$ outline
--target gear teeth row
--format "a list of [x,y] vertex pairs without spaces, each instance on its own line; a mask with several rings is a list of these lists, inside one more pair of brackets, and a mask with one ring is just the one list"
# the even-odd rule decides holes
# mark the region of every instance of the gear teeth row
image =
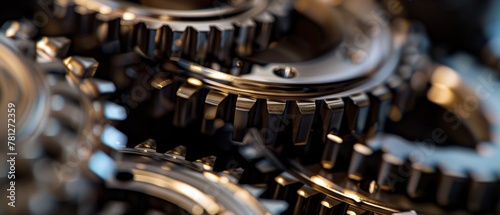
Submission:
[[[291,27],[287,20],[293,5],[293,0],[278,1],[274,0],[258,1],[261,5],[254,8],[263,8],[258,12],[253,9],[238,15],[227,15],[221,14],[222,19],[218,18],[207,18],[209,21],[187,21],[171,19],[164,19],[155,15],[145,15],[128,10],[128,3],[115,8],[115,4],[99,1],[84,1],[76,0],[70,4],[63,4],[56,1],[56,6],[67,15],[62,19],[73,19],[68,23],[76,23],[79,28],[77,34],[95,35],[99,43],[108,43],[119,40],[122,51],[131,51],[136,45],[143,54],[151,58],[162,58],[174,56],[181,57],[186,57],[199,63],[203,63],[214,60],[218,65],[231,66],[230,55],[234,53],[238,55],[249,55],[253,50],[267,47],[273,38],[287,31]],[[152,8],[153,12],[162,9]]]
[[[212,88],[203,84],[202,80],[194,77],[185,77],[181,70],[179,77],[175,74],[170,77],[164,75],[156,77],[152,83],[159,91],[156,99],[163,104],[175,104],[173,125],[180,127],[187,127],[191,125],[199,125],[203,134],[214,134],[217,129],[228,123],[234,126],[233,140],[241,141],[248,128],[258,127],[265,137],[267,143],[275,143],[280,134],[286,134],[294,145],[309,148],[321,148],[320,145],[310,146],[312,138],[320,138],[325,144],[327,135],[331,132],[335,132],[343,137],[347,135],[364,138],[372,136],[381,131],[387,118],[393,121],[399,121],[405,112],[412,109],[417,91],[410,83],[416,82],[413,75],[421,66],[426,59],[423,54],[424,50],[414,48],[412,52],[403,53],[393,74],[376,86],[337,96],[333,95],[327,95],[316,100],[293,100],[264,98],[227,92],[217,86]],[[167,71],[178,71],[173,65],[167,64],[162,68]],[[405,50],[414,45],[411,40],[403,45],[401,49]],[[187,62],[181,60],[177,63],[183,65]],[[172,98],[169,92],[176,92]],[[160,86],[156,83],[165,83]]]
[[[485,190],[498,190],[498,180],[495,175],[492,179],[489,175],[498,173],[498,168],[494,164],[497,157],[493,156],[481,156],[471,149],[446,148],[440,149],[433,147],[432,149],[424,143],[411,143],[397,136],[387,134],[369,141],[367,145],[355,143],[348,170],[349,178],[357,181],[368,180],[375,180],[380,190],[391,192],[405,192],[411,197],[416,199],[426,197],[434,199],[439,205],[447,207],[459,207],[465,204],[466,210],[477,212],[484,212],[498,204],[499,199],[498,192],[489,192]],[[367,174],[367,169],[378,169],[375,178]],[[449,160],[454,160],[460,158],[465,162],[450,163]],[[492,146],[492,153],[498,153],[498,147]],[[403,177],[401,171],[405,169],[407,177]],[[475,165],[483,165],[480,169]]]
[[[343,134],[360,135],[372,135],[381,130],[388,116],[396,114],[400,117],[408,107],[401,106],[410,99],[409,95],[410,91],[399,97],[399,91],[392,91],[388,86],[380,86],[366,92],[340,98],[311,101],[288,101],[284,102],[240,96],[213,89],[208,90],[202,87],[200,82],[196,79],[189,79],[177,88],[176,97],[168,103],[175,103],[174,126],[185,127],[199,120],[201,124],[201,132],[208,134],[212,134],[226,123],[232,123],[234,127],[233,140],[241,141],[247,129],[253,127],[258,127],[262,129],[268,143],[274,143],[278,134],[290,129],[292,140],[295,145],[306,145],[310,140],[311,129],[322,133],[321,138],[325,141],[328,133],[334,130]],[[175,84],[174,80],[167,78],[157,78],[152,82],[159,82],[168,83],[168,86],[162,86],[160,91],[171,91]],[[398,95],[395,100],[393,95]],[[400,78],[394,75],[395,79]]]
[[[256,171],[267,178],[264,182],[269,186],[264,192],[261,190],[255,194],[260,194],[261,197],[286,201],[290,206],[283,214],[330,214],[334,215],[347,214],[360,214],[373,215],[374,213],[349,204],[339,200],[304,184],[288,173],[283,171],[283,167],[277,165],[277,163],[270,161],[266,154],[268,149],[264,148],[264,138],[254,129],[250,129],[239,148],[240,153],[245,159],[251,163],[267,163],[267,165],[272,166],[272,171],[268,171],[255,165],[253,169],[248,169],[249,172]],[[250,173],[242,177],[247,177],[245,183],[262,183],[263,181],[251,176],[257,173]]]
[[[15,71],[19,74],[26,73],[29,87],[39,90],[30,95],[26,95],[20,98],[29,100],[30,96],[39,97],[34,109],[43,112],[41,116],[33,115],[29,106],[18,108],[18,115],[33,117],[25,122],[29,125],[19,124],[19,132],[30,137],[19,136],[19,151],[18,164],[21,173],[17,175],[16,183],[19,194],[30,198],[16,200],[16,207],[14,211],[10,211],[10,207],[6,208],[0,207],[1,213],[24,214],[39,214],[74,213],[73,209],[78,208],[77,204],[88,199],[93,194],[88,180],[80,174],[76,167],[83,161],[84,157],[98,145],[100,135],[111,122],[124,119],[126,115],[125,110],[121,107],[104,102],[104,98],[109,91],[97,86],[104,85],[113,90],[112,82],[99,81],[100,84],[93,84],[97,79],[89,80],[94,73],[96,64],[80,61],[80,65],[61,60],[66,56],[70,43],[68,39],[61,37],[42,37],[35,44],[32,40],[36,33],[35,29],[31,23],[25,20],[8,22],[2,27],[1,46],[5,46],[13,50],[12,56],[16,56],[28,65],[32,66],[29,71],[19,68]],[[92,84],[99,89],[87,94],[83,90]],[[10,101],[20,106],[27,105],[16,98]],[[86,209],[78,209],[78,213],[85,213]],[[38,132],[30,133],[33,126]],[[76,56],[66,59],[81,59]],[[90,58],[86,62],[96,62]],[[37,207],[41,204],[45,207]]]
[[[153,158],[165,159],[166,163],[170,158],[182,162],[192,164],[192,168],[197,168],[210,180],[215,180],[220,177],[227,177],[230,183],[238,184],[238,179],[244,170],[240,168],[226,170],[216,173],[211,171],[216,158],[215,156],[209,156],[191,161],[185,161],[186,153],[186,147],[182,146],[178,146],[171,150],[169,150],[163,154],[156,151],[156,140],[150,139],[136,145],[133,150],[125,147],[120,149],[126,152],[131,152],[138,153],[142,156]],[[258,199],[259,204],[265,208],[268,214],[282,214],[288,207],[288,203],[281,200],[271,199]],[[116,158],[116,152],[108,155],[99,152],[94,154],[91,159],[90,163],[99,161],[101,163],[109,163],[110,168],[111,167],[115,166],[113,159],[114,160],[118,159],[125,160],[121,155]],[[265,188],[252,185],[238,185],[242,189],[246,190],[250,195],[256,198],[260,198],[261,194],[265,192]],[[90,166],[90,170],[103,179],[109,181],[113,176],[108,173],[114,171],[102,171],[102,169]],[[205,183],[213,183],[208,181]],[[240,195],[244,195],[242,192]]]

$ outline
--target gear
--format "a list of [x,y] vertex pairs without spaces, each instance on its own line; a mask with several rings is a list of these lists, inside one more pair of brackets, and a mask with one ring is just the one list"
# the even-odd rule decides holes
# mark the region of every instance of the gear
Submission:
[[148,1],[76,0],[72,1],[58,0],[54,3],[60,16],[65,19],[74,17],[67,27],[71,27],[76,22],[78,26],[87,26],[83,33],[96,34],[101,42],[119,40],[124,50],[129,50],[137,45],[143,54],[149,57],[162,58],[173,56],[186,57],[200,63],[215,62],[227,67],[233,53],[240,55],[248,55],[253,50],[267,47],[274,36],[285,33],[290,26],[288,20],[292,4],[291,0],[262,0],[240,1],[189,1],[181,4],[175,1]]
[[[498,161],[499,145],[495,135],[498,128],[498,102],[484,97],[475,97],[479,92],[490,95],[500,89],[498,84],[490,79],[493,71],[484,71],[484,67],[469,67],[463,65],[471,59],[456,58],[455,62],[460,62],[462,73],[458,73],[444,66],[436,66],[425,72],[431,84],[426,94],[427,99],[449,109],[455,106],[454,112],[460,119],[460,123],[469,129],[476,142],[469,145],[441,146],[450,135],[443,126],[433,130],[433,139],[422,142],[409,141],[394,134],[381,134],[367,140],[352,138],[344,138],[334,132],[327,135],[328,140],[321,161],[313,158],[310,154],[302,157],[300,152],[265,144],[260,134],[255,130],[248,132],[240,147],[240,152],[246,159],[256,162],[257,172],[266,174],[282,188],[289,193],[276,199],[286,199],[291,204],[304,202],[300,186],[307,185],[313,188],[321,200],[325,196],[378,213],[393,213],[398,211],[413,210],[425,214],[459,214],[498,213]],[[460,104],[474,105],[474,109],[465,110]],[[311,206],[308,210],[318,210],[318,200],[314,200],[316,206]],[[272,167],[260,168],[258,163],[264,163]],[[412,121],[411,128],[418,130],[416,123]],[[471,71],[483,71],[479,77]],[[294,206],[302,209],[309,204]],[[433,117],[428,109],[425,116]],[[274,177],[283,171],[287,174]],[[450,127],[454,127],[456,120],[452,123]],[[491,116],[491,120],[484,116]],[[439,94],[441,99],[436,99]]]
[[[347,9],[340,6],[324,13],[333,16],[331,20],[343,20],[351,29],[340,28],[338,23],[331,23],[329,35],[337,35],[328,38],[344,38],[344,41],[333,39],[333,48],[322,51],[320,55],[300,63],[270,63],[263,66],[259,64],[253,65],[247,72],[243,62],[238,76],[224,73],[213,69],[207,68],[180,58],[172,58],[170,63],[165,63],[163,67],[166,72],[152,82],[152,86],[161,89],[159,99],[162,104],[170,103],[174,108],[174,124],[181,127],[200,122],[202,132],[211,134],[225,123],[232,123],[235,129],[234,140],[241,140],[247,128],[258,127],[266,133],[267,142],[275,142],[281,132],[289,132],[295,145],[304,145],[309,142],[311,130],[322,134],[323,141],[329,131],[339,131],[342,123],[343,132],[360,135],[374,132],[382,128],[389,108],[392,119],[397,120],[405,110],[411,108],[412,98],[409,82],[417,65],[422,59],[422,45],[420,36],[411,32],[408,22],[401,20],[395,21],[391,28],[386,22],[374,27],[378,33],[372,35],[362,47],[357,46],[350,38],[357,38],[369,19],[367,16],[357,17]],[[285,55],[286,51],[277,54]]]
[[[156,152],[154,140],[148,140],[138,145],[134,148],[127,148],[113,153],[114,159],[101,152],[95,152],[89,160],[89,170],[104,181],[103,195],[99,201],[100,207],[98,207],[102,213],[149,213],[153,211],[172,214],[280,214],[287,206],[287,202],[276,200],[258,200],[251,195],[255,188],[251,187],[241,187],[234,183],[234,176],[223,172],[219,173],[211,171],[212,162],[202,159],[192,162],[184,160],[186,150],[181,146],[162,154]],[[212,160],[216,158],[212,156]]]
[[[121,120],[126,116],[124,109],[101,100],[102,95],[114,90],[114,84],[91,78],[97,64],[93,59],[74,56],[62,60],[69,45],[69,40],[61,37],[57,38],[43,37],[35,44],[31,39],[30,23],[13,21],[4,25],[0,41],[2,67],[0,71],[2,76],[0,87],[2,111],[10,104],[15,108],[15,144],[11,150],[13,158],[16,162],[15,181],[15,207],[8,206],[9,199],[3,198],[0,213],[5,214],[59,214],[79,212],[84,213],[86,208],[79,206],[80,201],[90,198],[93,193],[88,188],[90,183],[76,171],[82,158],[88,155],[98,140],[100,133],[108,129],[104,127],[108,121]],[[12,178],[2,174],[2,185],[9,185]],[[7,131],[6,123],[0,127]],[[2,170],[8,169],[3,163]]]
[[[115,89],[112,83],[92,78],[98,64],[90,58],[74,56],[60,60],[69,45],[69,39],[43,37],[36,43],[36,60],[38,64],[24,62],[29,60],[15,55],[20,53],[17,47],[27,50],[29,45],[35,45],[32,41],[1,37],[2,41],[1,46],[5,68],[2,92],[7,92],[9,85],[24,81],[20,86],[27,86],[19,91],[19,95],[14,93],[5,94],[1,103],[7,106],[7,102],[15,104],[19,114],[31,117],[16,122],[21,129],[16,143],[24,147],[18,152],[23,156],[17,165],[23,165],[21,173],[17,173],[17,203],[15,208],[5,207],[0,208],[1,213],[16,214],[59,214],[76,213],[80,214],[111,213],[145,213],[156,212],[202,214],[278,214],[288,206],[285,202],[274,200],[256,200],[250,192],[231,182],[235,180],[230,171],[218,173],[209,170],[213,164],[215,157],[202,158],[193,162],[185,161],[182,146],[163,154],[156,153],[154,141],[150,140],[138,145],[133,149],[124,149],[127,142],[127,137],[107,122],[126,119],[126,112],[124,108],[101,99],[101,95],[112,93]],[[12,37],[27,38],[24,33],[11,31],[30,28],[19,22],[10,22],[4,28]],[[47,125],[39,124],[31,127],[27,122],[32,120],[42,122],[46,120]],[[28,198],[22,199],[28,192],[35,192]],[[98,193],[106,193],[93,200]],[[31,52],[31,57],[35,57],[35,51]],[[23,70],[22,64],[30,68]],[[41,89],[30,89],[32,85]],[[246,187],[251,191],[256,191],[251,187]],[[38,96],[20,96],[26,94]],[[133,197],[140,197],[143,201]]]

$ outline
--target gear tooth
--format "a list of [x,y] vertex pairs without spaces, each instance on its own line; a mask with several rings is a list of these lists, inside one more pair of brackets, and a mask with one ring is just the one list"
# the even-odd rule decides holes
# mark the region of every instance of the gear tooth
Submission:
[[274,101],[267,100],[266,111],[264,114],[265,123],[263,127],[264,133],[265,143],[274,143],[279,133],[284,129],[289,126],[290,120],[285,113],[287,105],[288,104],[284,102]]
[[370,99],[370,110],[367,123],[365,132],[368,136],[372,136],[379,132],[383,129],[387,116],[389,112],[392,98],[392,95],[388,88],[384,86],[379,86],[371,91],[368,95]]
[[117,121],[125,120],[127,117],[127,113],[126,109],[122,106],[118,105],[114,103],[105,101],[105,102],[96,101],[93,103],[94,109],[99,115],[99,116],[103,117],[108,120]]
[[173,85],[174,82],[175,81],[170,78],[160,77],[155,77],[151,83],[151,86],[155,88],[160,90],[172,85]]
[[237,183],[241,178],[242,174],[244,173],[244,169],[240,167],[237,168],[231,169],[230,169],[222,171],[221,174],[223,174],[230,178],[230,179],[234,179],[233,183]]
[[257,123],[255,123],[258,118],[259,107],[262,103],[262,100],[259,100],[246,97],[240,96],[237,98],[234,118],[234,122],[233,124],[234,128],[233,139],[240,142],[243,138],[248,127],[252,127]]
[[105,42],[116,41],[120,39],[121,21],[121,17],[117,17],[117,16],[112,14],[108,14],[98,13],[96,16],[97,37],[100,42]]
[[383,154],[382,157],[381,165],[378,176],[377,183],[382,190],[396,192],[399,190],[403,183],[394,177],[400,177],[399,171],[405,163],[404,159],[392,154]]
[[257,198],[261,196],[265,191],[266,190],[265,186],[249,185],[241,185],[241,187],[247,191],[253,196]]
[[57,58],[62,58],[66,56],[67,56],[71,41],[67,38],[63,37],[44,37],[36,43],[37,55],[38,60],[39,60],[43,59],[47,61],[51,61]]
[[429,195],[429,190],[434,190],[431,185],[435,185],[436,178],[436,173],[433,168],[423,164],[415,163],[411,165],[412,169],[407,185],[407,192],[410,197],[415,198],[423,198]]
[[164,25],[159,29],[159,33],[157,39],[157,43],[158,43],[157,47],[158,51],[157,55],[160,59],[167,58],[171,56],[181,56],[179,55],[174,55],[173,48],[174,50],[174,43],[176,42],[174,37],[174,33],[173,29],[169,26],[168,25]]
[[103,132],[101,136],[101,142],[105,145],[103,146],[108,147],[113,150],[120,150],[126,147],[127,141],[128,140],[127,136],[117,129],[112,126],[108,125],[106,125],[103,130]]
[[397,121],[401,120],[404,112],[408,109],[407,105],[411,99],[411,87],[398,76],[394,75],[387,80],[386,84],[393,94],[394,95],[389,114],[389,118],[393,121]]
[[295,145],[305,145],[308,141],[310,132],[312,127],[314,116],[316,109],[316,105],[314,101],[304,101],[300,102],[295,103],[294,113],[292,114],[293,118],[293,140]]
[[186,29],[183,35],[182,40],[182,54],[192,60],[199,63],[205,63],[206,58],[208,51],[209,34],[208,33],[209,29],[199,28],[203,26],[191,26]]
[[207,95],[205,101],[204,116],[202,126],[202,133],[213,135],[216,131],[218,129],[224,125],[224,122],[231,122],[234,114],[234,108],[236,100],[234,95],[230,95],[227,93],[215,90],[210,90]]
[[98,63],[94,58],[78,56],[70,56],[72,57],[65,58],[63,61],[69,73],[74,76],[78,79],[82,79],[86,78],[93,77],[96,71],[99,64]]
[[341,124],[344,113],[344,101],[339,98],[334,98],[336,99],[321,100],[320,108],[320,115],[319,113],[321,124],[321,131],[322,141],[325,142],[327,141],[327,136],[329,132],[334,131],[339,132]]
[[467,200],[467,204],[466,206],[467,210],[477,213],[485,212],[494,208],[496,203],[498,199],[499,193],[498,194],[499,189],[498,180],[490,181],[479,181],[473,180],[470,185],[469,188]]
[[236,25],[235,34],[235,41],[236,47],[235,49],[238,56],[247,56],[251,54],[252,52],[252,44],[255,37],[256,25],[255,21],[248,19],[250,20],[245,20],[241,22],[238,22],[234,25]]
[[158,93],[153,94],[154,96],[152,108],[152,115],[158,118],[174,110],[175,103],[172,101],[175,101],[176,84],[173,80],[169,78],[159,77],[155,77],[151,83],[151,86],[157,89],[160,89]]
[[137,34],[137,43],[139,48],[143,53],[146,56],[150,58],[161,57],[158,54],[160,50],[158,50],[159,47],[157,41],[159,37],[160,39],[162,32],[162,26],[160,23],[150,22],[146,22],[139,24],[139,29],[140,29]]
[[339,201],[328,196],[326,196],[321,202],[321,206],[319,214],[322,215],[341,214],[347,214],[347,209],[348,211],[349,205],[346,203],[342,203],[344,202]]
[[[272,188],[273,186],[271,197],[273,199],[285,200],[287,202],[291,205],[295,205],[296,202],[298,198],[298,190],[304,185],[297,180],[297,179],[285,172],[274,178],[274,180],[272,183]],[[295,209],[293,207],[289,207],[291,208],[288,208],[287,212],[291,212]]]
[[327,135],[327,139],[323,153],[321,163],[323,168],[327,169],[331,169],[336,166],[335,165],[337,161],[342,143],[343,143],[343,139],[340,137],[334,132],[331,133]]
[[140,33],[142,26],[143,23],[137,20],[122,20],[121,23],[120,41],[121,45],[121,49],[127,52],[133,51],[138,41],[137,37]]
[[110,94],[116,91],[116,88],[113,82],[92,78],[86,78],[88,79],[84,79],[80,85],[80,90],[81,88],[82,92],[93,99],[97,98],[100,96]]
[[204,157],[200,159],[198,159],[194,162],[193,163],[203,169],[206,170],[212,171],[216,160],[216,157],[212,155],[210,156]]
[[21,20],[12,21],[8,21],[0,27],[0,32],[2,32],[6,37],[14,39],[24,39],[24,40],[33,38],[37,33],[37,29],[29,20],[25,19],[21,19]]
[[289,206],[289,205],[287,202],[279,200],[260,199],[259,201],[262,206],[270,213],[268,214],[276,215],[281,214],[285,211],[286,211]]
[[296,202],[293,214],[318,214],[320,209],[321,202],[324,196],[322,193],[306,185],[303,185],[302,187],[297,190],[298,198]]
[[96,21],[97,12],[81,6],[75,6],[74,8],[74,12],[76,15],[76,23],[78,24],[76,30],[78,34],[89,35],[93,34],[96,32],[96,28],[97,20]]
[[467,191],[467,185],[468,181],[465,175],[459,173],[453,172],[442,172],[441,178],[438,184],[436,196],[436,200],[439,205],[449,207],[456,207],[464,204]]
[[156,152],[156,141],[153,139],[149,139],[135,146],[134,148],[139,149],[145,152]]
[[231,53],[231,49],[234,42],[234,36],[235,34],[233,26],[229,25],[230,26],[222,26],[212,26],[210,30],[209,37],[209,53],[221,64],[225,67],[229,64],[228,60]]
[[185,160],[187,148],[184,146],[180,145],[171,150],[170,150],[163,154],[165,155],[177,159]]
[[276,38],[280,38],[288,32],[291,28],[293,20],[291,16],[293,15],[292,11],[294,7],[294,1],[286,0],[275,0],[270,3],[270,5],[267,10],[274,16],[275,21],[274,26],[275,30],[275,36]]
[[347,129],[350,134],[361,134],[365,128],[366,123],[370,104],[368,96],[364,93],[360,93],[358,94],[352,95],[344,100],[346,106],[345,109],[344,121]]
[[256,30],[254,42],[256,46],[257,50],[263,49],[268,47],[271,41],[270,40],[272,35],[273,29],[273,25],[275,21],[275,19],[270,13],[266,12],[264,12],[255,17],[254,20],[256,23]]
[[176,93],[177,97],[174,119],[174,125],[180,127],[184,127],[191,123],[197,116],[198,111],[199,107],[199,100],[202,96],[201,89],[200,87],[202,82],[197,79],[191,79],[191,83],[198,84],[199,81],[199,85],[192,85],[188,83],[185,83],[179,87]]
[[368,164],[370,163],[370,159],[374,153],[372,149],[367,146],[360,143],[356,143],[353,147],[353,152],[348,170],[348,176],[350,179],[357,180],[357,181],[362,180],[365,176],[367,169]]

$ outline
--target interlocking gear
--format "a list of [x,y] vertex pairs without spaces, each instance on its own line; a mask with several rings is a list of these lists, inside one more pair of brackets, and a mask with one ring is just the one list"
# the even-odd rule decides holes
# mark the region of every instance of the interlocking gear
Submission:
[[[0,205],[0,213],[41,214],[165,214],[390,214],[499,213],[498,125],[500,104],[489,97],[500,88],[491,76],[457,74],[451,69],[432,63],[426,54],[428,43],[419,25],[401,18],[402,9],[398,1],[240,0],[207,1],[137,0],[51,0],[51,20],[37,32],[26,20],[4,24],[0,38],[0,105],[15,104],[17,115],[19,159],[16,187],[18,206],[14,209]],[[432,144],[411,138],[426,138],[428,122],[419,118],[430,119],[432,125],[441,128],[430,132],[446,139]],[[131,144],[151,135],[162,140],[157,150],[155,141],[150,139],[132,148]],[[165,148],[180,144],[188,145],[190,157],[186,156],[186,147],[178,146],[163,153]],[[67,57],[68,52],[96,58],[75,56]],[[69,36],[74,44],[70,46],[68,39],[58,36]],[[112,82],[96,79],[94,75]]]
[[[87,210],[79,205],[80,201],[91,198],[92,192],[86,189],[90,185],[75,169],[80,165],[81,159],[88,155],[99,140],[100,133],[107,130],[104,125],[110,120],[122,120],[127,115],[122,108],[100,100],[102,95],[115,89],[112,83],[91,78],[97,64],[93,59],[74,56],[63,59],[69,45],[69,40],[65,38],[42,37],[36,44],[31,39],[29,22],[8,22],[4,27],[0,42],[2,66],[1,93],[2,110],[10,103],[15,104],[16,114],[16,154],[16,207],[9,207],[4,197],[0,211],[7,214],[40,214],[71,213],[75,211],[83,212]],[[2,173],[2,183],[10,181]],[[2,129],[7,130],[6,125],[2,124]],[[1,169],[7,169],[3,163]]]
[[255,48],[260,49],[267,47],[275,36],[286,33],[290,25],[289,13],[294,2],[287,0],[218,1],[190,1],[181,3],[174,1],[146,1],[78,0],[72,1],[58,0],[54,2],[62,19],[74,18],[73,25],[86,26],[86,34],[96,34],[101,42],[119,40],[124,50],[131,50],[137,45],[143,54],[149,57],[162,58],[174,56],[185,57],[200,63],[214,62],[226,66],[231,65],[231,59],[234,54],[241,55],[249,55]]

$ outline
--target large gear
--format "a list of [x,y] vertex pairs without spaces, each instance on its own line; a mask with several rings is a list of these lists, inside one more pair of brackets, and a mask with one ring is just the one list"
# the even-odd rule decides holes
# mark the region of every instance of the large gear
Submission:
[[[416,67],[423,57],[420,34],[413,33],[408,22],[399,20],[390,25],[386,22],[370,25],[376,31],[361,48],[355,39],[362,33],[358,30],[366,27],[370,17],[359,11],[352,12],[347,6],[340,6],[324,13],[333,16],[332,20],[342,20],[353,28],[340,28],[338,23],[330,23],[330,35],[334,35],[334,45],[317,57],[300,63],[269,63],[263,66],[254,64],[250,69],[240,67],[239,76],[228,74],[196,64],[180,58],[172,58],[170,63],[166,63],[163,67],[168,73],[159,75],[152,85],[162,90],[160,98],[164,104],[169,102],[175,104],[174,124],[184,126],[201,121],[201,128],[204,133],[212,133],[225,123],[232,123],[235,129],[234,140],[241,140],[246,129],[250,127],[256,127],[266,130],[269,142],[274,142],[280,132],[287,130],[295,144],[304,145],[309,141],[311,130],[321,133],[324,138],[332,130],[339,131],[341,124],[347,124],[342,128],[349,133],[361,135],[381,129],[390,107],[392,119],[398,120],[411,102],[411,89],[409,85]],[[278,51],[277,55],[287,55]]]
[[101,42],[119,40],[123,49],[130,50],[137,45],[143,54],[149,57],[162,58],[173,56],[183,56],[200,63],[218,63],[224,66],[232,63],[230,59],[233,54],[242,55],[248,55],[255,49],[266,48],[277,34],[285,34],[289,26],[289,15],[293,2],[288,0],[217,1],[191,1],[182,3],[158,1],[148,1],[76,0],[58,0],[54,2],[58,15],[63,19],[73,19],[66,27],[71,28],[74,24],[86,26],[86,34],[96,34]]
[[[425,72],[431,84],[426,94],[427,99],[449,109],[449,113],[444,111],[448,124],[432,129],[432,138],[420,142],[407,140],[394,134],[380,134],[367,140],[343,138],[334,132],[327,135],[328,142],[321,161],[310,156],[300,157],[302,153],[266,145],[260,134],[254,130],[250,131],[241,144],[240,152],[246,159],[273,166],[267,169],[257,169],[257,171],[271,176],[287,172],[271,179],[288,192],[288,196],[277,196],[276,198],[300,203],[314,195],[309,195],[305,198],[301,186],[310,186],[322,192],[316,192],[313,198],[316,206],[296,205],[300,210],[307,206],[311,210],[319,210],[321,202],[317,200],[330,198],[378,213],[394,213],[400,211],[415,210],[409,214],[419,213],[428,214],[457,214],[498,213],[498,171],[499,148],[497,136],[499,117],[496,112],[500,103],[485,97],[498,90],[498,82],[491,80],[493,71],[476,66],[468,67],[462,65],[462,72],[458,73],[444,66],[436,66]],[[473,137],[473,142],[466,142],[469,145],[439,146],[452,137],[450,133],[445,133],[447,127],[458,131],[457,123],[465,126]],[[459,56],[453,63],[458,62],[473,65],[467,57]],[[471,71],[482,71],[480,76],[472,75]],[[426,117],[434,117],[429,111],[425,111]],[[347,211],[346,205],[338,205],[337,207]],[[450,113],[455,113],[456,117],[448,117]],[[417,130],[416,121],[411,127]],[[475,97],[474,94],[481,93],[482,97]],[[436,99],[438,95],[448,99]],[[442,89],[441,93],[436,92],[436,88]]]

